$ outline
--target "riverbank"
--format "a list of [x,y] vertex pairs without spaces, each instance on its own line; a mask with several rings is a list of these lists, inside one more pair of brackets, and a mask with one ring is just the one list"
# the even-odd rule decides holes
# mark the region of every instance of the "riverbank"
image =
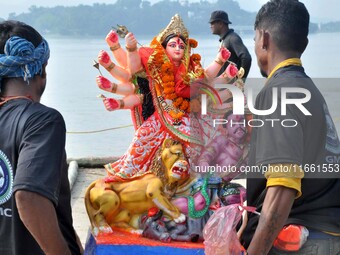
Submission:
[[73,224],[76,231],[84,247],[86,240],[88,231],[90,227],[90,222],[88,218],[85,206],[84,199],[85,193],[88,186],[94,181],[101,178],[105,177],[106,175],[104,168],[78,168],[77,171],[78,174],[72,187],[71,196],[71,204],[72,208]]

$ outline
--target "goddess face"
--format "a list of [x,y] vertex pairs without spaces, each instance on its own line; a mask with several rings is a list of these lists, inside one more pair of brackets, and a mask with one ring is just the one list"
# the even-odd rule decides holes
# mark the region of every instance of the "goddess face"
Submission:
[[168,55],[172,60],[173,62],[177,62],[181,61],[184,55],[185,45],[185,44],[182,39],[178,37],[174,37],[169,40],[166,46],[166,51]]

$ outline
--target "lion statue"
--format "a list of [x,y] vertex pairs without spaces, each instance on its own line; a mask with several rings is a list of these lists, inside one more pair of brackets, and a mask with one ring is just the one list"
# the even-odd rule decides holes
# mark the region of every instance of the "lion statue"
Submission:
[[182,145],[178,142],[168,137],[163,143],[162,146],[156,154],[154,162],[151,166],[150,171],[141,176],[120,182],[107,182],[103,179],[96,180],[87,188],[85,196],[85,205],[95,236],[100,232],[104,232],[108,233],[112,232],[112,227],[124,229],[130,232],[138,233],[139,226],[138,221],[141,215],[146,212],[151,208],[156,206],[166,215],[177,223],[185,222],[185,215],[181,213],[177,207],[172,204],[169,200],[179,186],[187,186],[193,181],[189,174],[189,167],[184,155]]

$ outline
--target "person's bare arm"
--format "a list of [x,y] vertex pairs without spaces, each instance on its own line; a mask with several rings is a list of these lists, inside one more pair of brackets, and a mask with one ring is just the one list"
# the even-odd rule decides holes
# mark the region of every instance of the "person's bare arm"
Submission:
[[255,232],[254,236],[246,252],[250,255],[265,255],[269,252],[272,247],[273,243],[286,221],[291,210],[294,200],[296,196],[296,190],[284,187],[285,186],[271,186],[273,187],[268,187],[261,214],[258,225]]
[[58,224],[57,217],[54,206],[51,201],[44,197],[36,193],[23,190],[18,190],[15,194],[16,203],[21,220],[40,246],[43,251],[48,255],[71,255],[69,248],[61,232]]

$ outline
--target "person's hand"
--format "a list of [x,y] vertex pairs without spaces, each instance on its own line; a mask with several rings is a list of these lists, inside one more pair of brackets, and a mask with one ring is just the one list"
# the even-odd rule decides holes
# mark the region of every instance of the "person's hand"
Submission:
[[118,100],[114,98],[108,98],[103,95],[100,95],[100,99],[101,97],[105,108],[109,111],[113,111],[121,108],[121,100]]
[[115,91],[117,88],[117,84],[111,82],[106,78],[102,76],[97,76],[96,78],[96,82],[99,88],[106,91],[110,92],[115,93]]
[[137,47],[137,41],[134,35],[132,34],[134,33],[129,32],[131,33],[129,33],[125,36],[126,48],[129,49],[136,49]]
[[102,50],[101,50],[98,55],[98,60],[99,64],[105,68],[106,70],[110,72],[115,66],[115,65],[112,61],[109,55],[106,51]]
[[222,62],[224,63],[230,58],[231,54],[231,52],[226,48],[225,47],[221,47],[219,52],[218,53],[216,58]]
[[235,65],[231,63],[230,63],[223,74],[224,77],[227,78],[233,78],[238,74],[238,70],[236,66],[237,65]]
[[115,31],[111,30],[107,35],[105,39],[108,45],[111,47],[115,46],[119,44],[119,37],[117,33]]

